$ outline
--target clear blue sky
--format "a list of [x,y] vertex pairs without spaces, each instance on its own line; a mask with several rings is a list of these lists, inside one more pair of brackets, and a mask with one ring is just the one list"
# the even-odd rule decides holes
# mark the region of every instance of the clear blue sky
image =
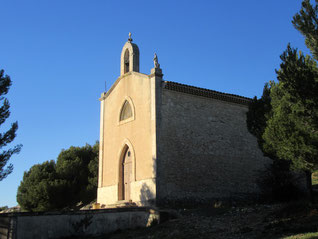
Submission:
[[275,79],[275,69],[279,68],[280,61],[279,56],[286,48],[288,42],[307,53],[302,36],[291,25],[292,16],[301,8],[301,0],[270,0],[266,1],[244,0],[212,1],[208,0],[186,1],[163,0],[159,1],[73,0],[31,0],[27,1],[3,0],[0,4],[0,67],[11,77],[13,84],[8,95],[11,105],[11,117],[0,130],[8,129],[8,123],[18,120],[19,126],[18,135],[14,143],[23,143],[21,154],[12,157],[10,162],[14,164],[14,172],[0,183],[0,205],[16,206],[16,192],[25,171],[35,164],[56,158],[60,151],[71,146],[82,146],[86,143],[92,144],[99,139],[99,98],[106,80],[108,89],[119,76],[121,50],[128,37],[128,32],[132,32],[134,43],[138,44],[140,51],[140,72],[149,74],[153,64],[153,53],[156,52],[164,74],[163,79],[249,97],[260,96],[264,83]]

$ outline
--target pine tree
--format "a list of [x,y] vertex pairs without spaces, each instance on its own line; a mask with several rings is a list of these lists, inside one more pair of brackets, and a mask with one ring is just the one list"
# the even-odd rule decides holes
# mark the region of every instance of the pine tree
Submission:
[[[271,104],[270,93],[270,86],[267,82],[264,87],[262,97],[259,99],[255,96],[249,105],[249,109],[247,113],[247,127],[251,134],[252,133],[257,138],[258,144],[261,149],[263,148],[264,141],[262,137],[266,127],[266,120],[267,116],[271,111],[272,108],[270,102]],[[266,156],[272,158],[276,157],[273,155],[269,155],[264,152]]]
[[[20,152],[22,145],[17,145],[10,149],[4,148],[13,141],[16,136],[16,132],[18,128],[18,122],[13,122],[9,130],[3,133],[0,133],[0,147],[2,151],[0,155],[0,181],[10,174],[13,170],[13,165],[11,164],[7,165],[10,158],[13,154]],[[10,115],[10,110],[9,112],[10,105],[8,100],[4,96],[7,94],[12,83],[10,77],[6,75],[4,77],[4,70],[0,70],[0,102],[2,102],[2,106],[0,108],[0,125],[4,124],[6,120]]]
[[268,117],[265,130],[263,136],[265,142],[263,147],[264,151],[270,154],[274,154],[279,158],[291,161],[294,168],[300,169],[311,172],[318,169],[318,68],[316,62],[309,56],[305,56],[301,53],[297,53],[297,49],[293,49],[289,45],[287,49],[281,56],[282,61],[280,68],[277,72],[278,83],[272,83],[270,93],[272,110],[272,114]]
[[247,124],[250,132],[256,136],[260,147],[266,156],[268,156],[274,160],[286,160],[293,169],[303,170],[307,173],[309,186],[311,189],[311,173],[318,169],[318,68],[317,64],[318,56],[318,0],[315,0],[316,5],[312,5],[309,0],[303,0],[300,12],[295,15],[292,22],[296,29],[300,31],[304,36],[306,45],[310,50],[313,57],[304,55],[296,49],[293,49],[289,44],[285,51],[280,57],[282,61],[280,69],[276,71],[278,82],[270,82],[270,86],[266,88],[261,99],[254,99],[251,103],[247,117]]
[[307,46],[310,50],[316,60],[318,60],[318,0],[315,0],[316,4],[317,5],[312,6],[309,0],[304,0],[302,3],[302,7],[299,13],[298,13],[293,17],[293,21],[292,22],[294,26],[305,37],[305,42]]
[[51,160],[52,161],[46,161],[41,164],[37,164],[32,166],[29,171],[24,172],[23,180],[22,180],[18,189],[17,196],[17,200],[22,209],[28,211],[42,211],[57,210],[65,207],[65,202],[67,199],[64,194],[67,193],[67,182],[59,179],[56,172],[56,166],[55,161]]
[[75,147],[71,146],[69,149],[63,150],[59,154],[56,164],[53,160],[32,166],[29,170],[25,172],[17,192],[17,200],[22,209],[28,211],[42,211],[59,210],[67,208],[77,208],[79,203],[86,204],[96,199],[97,188],[98,160],[99,144],[97,141],[94,146],[86,145],[82,147]]

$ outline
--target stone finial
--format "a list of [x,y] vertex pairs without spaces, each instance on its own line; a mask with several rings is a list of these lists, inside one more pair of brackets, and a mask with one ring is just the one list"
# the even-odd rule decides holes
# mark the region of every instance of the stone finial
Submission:
[[151,75],[154,75],[158,77],[162,78],[163,74],[162,73],[162,69],[160,68],[160,64],[158,62],[158,58],[156,53],[154,53],[154,60],[153,58],[154,64],[154,68],[151,69]]
[[158,58],[156,53],[154,53],[154,60],[153,58],[154,64],[154,68],[160,68],[160,64],[158,62]]
[[128,42],[132,42],[133,40],[131,37],[131,36],[132,35],[130,31],[129,34]]

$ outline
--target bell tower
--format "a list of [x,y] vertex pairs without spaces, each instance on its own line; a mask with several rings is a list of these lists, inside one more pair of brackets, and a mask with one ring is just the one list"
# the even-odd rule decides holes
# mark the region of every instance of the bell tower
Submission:
[[132,71],[137,72],[139,72],[139,49],[137,45],[133,43],[132,42],[131,33],[129,33],[129,37],[122,50],[121,55],[121,65],[120,76]]

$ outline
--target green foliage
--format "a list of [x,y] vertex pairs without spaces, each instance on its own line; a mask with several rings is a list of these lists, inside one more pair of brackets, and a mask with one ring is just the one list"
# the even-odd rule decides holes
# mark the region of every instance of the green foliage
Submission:
[[17,200],[22,209],[29,211],[41,211],[58,210],[66,208],[75,208],[79,202],[88,203],[96,198],[97,186],[97,180],[98,148],[99,144],[97,141],[94,146],[87,145],[83,147],[71,147],[66,150],[62,150],[58,157],[57,162],[53,161],[47,161],[43,163],[32,166],[30,170],[25,172],[17,193]]
[[[278,82],[271,82],[265,86],[262,98],[260,99],[254,98],[251,103],[247,115],[247,124],[249,131],[257,137],[259,145],[264,154],[275,161],[271,169],[272,176],[280,181],[285,181],[279,178],[279,171],[283,174],[287,173],[289,166],[295,169],[306,171],[308,179],[308,184],[310,184],[310,173],[318,169],[318,69],[316,60],[318,59],[318,0],[315,0],[316,5],[311,5],[310,0],[303,0],[300,12],[295,15],[292,22],[296,29],[300,31],[305,37],[305,42],[314,57],[306,56],[294,49],[288,45],[286,50],[280,57],[282,61],[280,65],[280,69],[276,71]],[[289,164],[288,168],[279,166],[279,160],[287,160]]]
[[8,209],[8,206],[1,206],[0,208],[0,212]]
[[[260,148],[263,148],[264,141],[262,137],[266,127],[266,117],[271,111],[271,107],[270,90],[269,85],[270,84],[266,83],[263,90],[263,94],[261,98],[257,99],[256,95],[252,100],[252,101],[249,105],[249,109],[247,113],[247,127],[250,132],[254,135],[256,136]],[[266,156],[273,158],[271,154]]]
[[[282,61],[280,69],[276,71],[277,75],[278,83],[272,82],[266,86],[261,99],[254,98],[250,106],[247,116],[247,123],[249,131],[257,137],[260,147],[266,156],[274,159],[288,160],[293,168],[312,172],[318,168],[318,69],[316,60],[308,55],[306,56],[294,49],[288,45],[286,50],[280,57]],[[303,0],[300,12],[295,15],[292,22],[294,25],[305,37],[306,44],[311,51],[314,57],[318,60],[318,11],[317,0],[315,6],[311,5],[310,0]]]
[[[281,200],[287,199],[296,193],[294,185],[294,176],[290,171],[290,167],[295,170],[299,170],[306,171],[309,180],[310,173],[318,168],[318,68],[315,60],[309,56],[305,56],[289,46],[281,56],[282,62],[279,70],[276,71],[277,75],[278,83],[272,82],[265,85],[262,98],[258,99],[254,98],[251,103],[247,115],[247,124],[249,131],[257,137],[259,145],[265,156],[267,156],[273,159],[273,164],[265,174],[264,172],[259,184],[263,191],[270,191],[274,199]],[[287,160],[286,166],[281,160]]]
[[[82,147],[71,147],[67,150],[62,150],[58,157],[56,165],[56,170],[60,177],[68,182],[69,189],[67,195],[70,203],[70,207],[75,204],[79,202],[79,198],[83,203],[87,203],[91,201],[96,198],[97,189],[98,151],[98,142],[93,147],[87,144],[86,146]],[[92,180],[96,177],[96,181]]]
[[255,96],[249,105],[249,109],[247,113],[247,127],[250,133],[257,137],[258,144],[260,149],[262,149],[264,155],[272,159],[273,163],[264,170],[260,171],[260,176],[257,181],[257,183],[260,188],[263,195],[263,199],[267,201],[288,201],[295,198],[298,195],[300,195],[295,184],[296,180],[293,174],[290,170],[290,162],[283,160],[278,159],[275,152],[270,152],[263,150],[265,142],[263,135],[267,126],[267,119],[271,117],[272,111],[270,92],[272,83],[266,83],[263,90],[263,96],[258,100]]
[[63,192],[67,191],[64,189],[65,184],[58,177],[56,171],[56,164],[52,159],[51,161],[47,161],[41,164],[37,164],[31,167],[29,171],[24,173],[23,180],[19,186],[17,196],[17,200],[22,209],[29,211],[36,211],[55,210],[63,206]]
[[292,22],[295,28],[301,32],[304,36],[305,38],[305,42],[307,46],[311,51],[315,59],[318,60],[318,6],[318,0],[315,0],[316,5],[311,5],[310,1],[308,0],[304,0],[302,3],[302,7],[299,13],[298,13],[293,17],[293,21]]
[[279,83],[272,82],[270,92],[272,110],[267,118],[266,127],[263,136],[264,143],[263,147],[263,151],[280,159],[289,160],[294,168],[313,172],[318,166],[318,73],[317,63],[309,56],[305,56],[301,53],[297,54],[297,49],[292,49],[289,45],[286,50],[281,56],[282,61],[280,68],[277,72],[277,76]]
[[92,151],[93,156],[94,154],[94,159],[89,162],[88,167],[88,182],[87,191],[93,192],[94,198],[96,198],[97,189],[98,181],[98,167],[99,157],[98,159],[99,153],[99,142],[96,142],[94,146],[93,144]]
[[[2,149],[5,147],[13,141],[16,136],[16,132],[18,128],[18,123],[14,121],[11,125],[10,129],[2,134],[0,132],[0,148],[2,151],[0,155],[0,181],[2,180],[13,171],[13,165],[11,164],[7,165],[10,158],[13,154],[20,152],[22,145],[17,145],[10,149]],[[0,108],[0,125],[2,125],[10,115],[10,110],[9,112],[10,105],[8,100],[3,96],[7,94],[12,83],[10,77],[6,75],[4,77],[4,70],[0,70],[0,102],[2,102],[2,106]]]

